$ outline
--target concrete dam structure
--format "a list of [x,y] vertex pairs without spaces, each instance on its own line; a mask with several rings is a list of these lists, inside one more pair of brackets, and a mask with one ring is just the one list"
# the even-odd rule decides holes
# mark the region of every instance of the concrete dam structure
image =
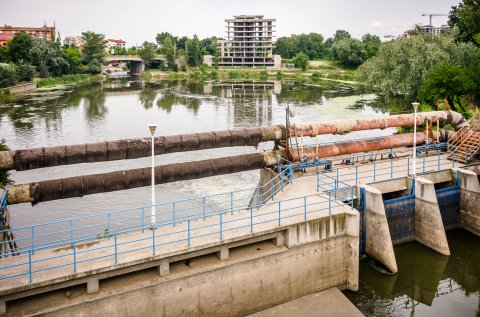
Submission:
[[[217,138],[222,133],[214,132],[201,141],[198,133],[192,137],[178,136],[176,146],[165,146],[173,137],[158,137],[163,153],[206,147],[256,144],[274,140],[276,148],[272,152],[256,153],[233,157],[159,166],[155,170],[157,183],[190,179],[252,169],[260,169],[260,181],[256,187],[208,196],[160,203],[156,206],[156,222],[150,212],[150,206],[108,212],[18,228],[4,228],[0,250],[0,313],[7,316],[30,315],[55,316],[99,316],[112,315],[141,316],[244,316],[316,292],[334,287],[356,291],[359,286],[359,255],[364,253],[393,273],[399,272],[393,246],[410,241],[417,241],[440,254],[448,255],[450,251],[445,232],[455,228],[463,228],[478,235],[480,231],[480,188],[477,165],[459,163],[448,157],[454,149],[429,144],[417,147],[419,155],[413,162],[410,149],[404,149],[414,141],[410,134],[312,147],[283,148],[286,136],[305,136],[413,124],[412,114],[391,118],[293,126],[287,129],[280,126],[225,133],[226,138]],[[38,202],[148,185],[151,179],[149,168],[16,185],[4,188],[0,195],[2,214],[7,211],[7,203]],[[60,147],[4,152],[0,155],[3,169],[26,169],[74,163],[66,159],[75,147]],[[146,156],[150,154],[140,145],[137,151],[129,151],[129,142],[113,141],[112,145],[100,142],[96,151],[90,153],[88,145],[78,146],[82,153],[75,162],[83,161],[89,153],[92,162]],[[429,125],[450,123],[459,130],[469,128],[468,122],[451,112],[422,113],[426,130],[416,135],[419,145],[430,139],[449,140],[457,134],[433,131]]]

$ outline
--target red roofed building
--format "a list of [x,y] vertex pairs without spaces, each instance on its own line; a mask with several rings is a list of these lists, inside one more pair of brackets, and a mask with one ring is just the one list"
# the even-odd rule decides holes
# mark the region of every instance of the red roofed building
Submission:
[[113,39],[108,39],[107,42],[107,47],[110,51],[111,48],[125,48],[126,44],[126,42],[120,39],[119,40]]
[[49,27],[45,25],[39,28],[33,27],[18,27],[6,25],[0,27],[0,34],[1,38],[5,38],[9,37],[12,38],[17,33],[23,31],[35,38],[42,39],[51,40],[55,40],[55,30],[56,30],[55,26]]
[[8,34],[0,33],[0,46],[5,47],[7,46],[7,41],[13,38],[14,36],[14,34]]

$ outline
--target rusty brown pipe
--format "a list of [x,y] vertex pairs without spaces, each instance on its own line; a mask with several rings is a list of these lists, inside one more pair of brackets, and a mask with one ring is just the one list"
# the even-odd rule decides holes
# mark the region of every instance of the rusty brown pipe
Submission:
[[[320,123],[296,124],[291,127],[290,135],[303,136],[313,136],[325,134],[346,134],[354,131],[380,129],[403,126],[414,126],[414,114],[404,114],[402,115],[394,115],[381,118],[359,119],[338,120]],[[424,127],[427,119],[431,124],[436,124],[438,120],[441,127],[450,124],[457,130],[465,126],[469,126],[468,121],[459,113],[452,111],[433,111],[431,112],[423,112],[417,113],[417,126]]]
[[[342,142],[337,142],[332,144],[322,145],[318,146],[318,153],[319,157],[333,157],[343,155],[389,149],[409,146],[413,144],[414,134],[399,134],[401,135],[388,136],[376,138]],[[295,162],[300,161],[302,153],[303,152],[303,159],[314,159],[316,156],[316,146],[312,147],[304,147],[303,150],[297,149],[291,150],[292,157]],[[417,144],[423,144],[426,140],[426,133],[417,133]]]
[[[0,152],[0,171],[16,169],[17,171],[61,165],[107,161],[145,157],[150,155],[150,142],[148,138],[111,141],[97,143],[37,148],[22,150]],[[169,136],[163,136],[155,138],[155,155],[178,152],[236,146],[256,146],[261,142],[283,140],[286,134],[285,127],[281,126],[266,127],[198,133]],[[291,127],[291,135],[315,136],[321,134],[339,134],[362,130],[381,129],[392,127],[413,125],[414,115],[410,114],[371,119],[336,120],[323,123],[297,124]],[[442,127],[447,124],[451,124],[456,130],[469,124],[460,113],[449,111],[434,111],[417,114],[418,126],[424,126],[426,118],[435,125],[438,120]]]
[[[135,169],[98,174],[43,181],[26,184],[8,186],[8,203],[13,204],[29,202],[34,203],[52,200],[75,197],[81,197],[85,195],[149,186],[151,181],[151,168],[146,168]],[[155,168],[156,184],[187,180],[257,169],[277,165],[277,157],[282,155],[281,150],[276,153],[272,152],[257,153],[197,161],[159,166]],[[358,140],[319,146],[319,156],[328,157],[408,146],[413,143],[413,134],[403,134],[372,139]],[[315,157],[315,147],[305,147],[304,152],[310,159]],[[417,144],[425,142],[426,137],[425,133],[417,133]],[[293,151],[293,157],[295,161],[300,161],[300,152]]]
[[[97,174],[41,181],[27,184],[15,185],[8,185],[8,204],[15,204],[29,202],[33,204],[41,202],[107,192],[147,186],[151,185],[151,168],[139,168],[100,174]],[[268,165],[276,164],[276,158],[272,152],[268,153],[257,153],[197,161],[164,165],[155,167],[155,178],[156,184],[160,184],[239,172],[263,168]]]

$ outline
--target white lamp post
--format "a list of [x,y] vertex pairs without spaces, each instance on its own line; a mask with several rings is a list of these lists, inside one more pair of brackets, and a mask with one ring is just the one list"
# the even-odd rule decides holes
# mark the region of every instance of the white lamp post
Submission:
[[414,109],[414,132],[413,151],[413,161],[412,170],[411,174],[414,179],[416,176],[416,144],[417,138],[416,140],[417,122],[417,111],[419,104],[418,102],[413,102],[412,105]]
[[148,125],[151,135],[151,148],[152,154],[151,159],[152,163],[151,172],[151,197],[152,201],[151,212],[151,227],[154,228],[156,223],[156,219],[155,216],[156,212],[155,201],[155,175],[154,166],[155,168],[154,161],[154,134],[157,127],[157,124],[150,124]]

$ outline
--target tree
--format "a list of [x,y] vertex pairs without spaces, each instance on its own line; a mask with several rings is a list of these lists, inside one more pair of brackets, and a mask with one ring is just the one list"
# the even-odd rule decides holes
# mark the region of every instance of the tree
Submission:
[[309,60],[308,56],[302,52],[296,54],[292,61],[294,64],[296,68],[300,68],[304,71],[307,70],[308,66]]
[[0,88],[3,88],[15,85],[18,81],[18,77],[15,68],[13,64],[9,64],[7,65],[0,65]]
[[15,35],[8,43],[10,58],[12,62],[16,63],[22,60],[27,63],[31,63],[31,50],[34,44],[32,37],[25,32],[22,31],[15,34]]
[[295,56],[297,53],[302,52],[307,55],[310,59],[314,59],[319,58],[325,56],[327,51],[325,46],[323,42],[324,39],[322,35],[317,33],[310,33],[308,34],[292,35],[289,37],[282,37],[278,39],[275,45],[274,53],[280,55],[284,58],[289,59]]
[[153,43],[146,41],[145,41],[142,46],[138,51],[138,53],[144,62],[148,62],[152,60],[155,56],[157,52],[157,46]]
[[83,55],[83,63],[86,65],[90,64],[94,59],[100,64],[106,53],[105,51],[106,43],[104,35],[102,34],[95,33],[91,31],[87,31],[82,33],[82,39],[84,42],[84,46],[82,51]]
[[0,63],[8,63],[10,60],[10,53],[8,47],[0,46]]
[[39,72],[41,77],[46,77],[50,75],[58,76],[64,74],[69,73],[69,68],[70,66],[66,60],[61,47],[61,43],[54,41],[49,41],[35,40],[33,47],[31,51],[32,59],[32,64],[38,67],[37,69]]
[[63,49],[63,54],[66,61],[69,65],[69,72],[72,73],[78,73],[80,69],[79,68],[80,65],[82,60],[81,54],[76,46],[72,45]]
[[480,0],[462,0],[464,1],[457,6],[453,6],[449,14],[449,19],[448,23],[453,30],[454,35],[456,40],[462,42],[472,42],[479,46],[480,46]]
[[176,40],[178,39],[171,34],[172,33],[166,32],[161,32],[163,33],[158,33],[156,37],[156,41],[159,47],[161,47],[163,44],[166,38],[169,38],[174,42],[178,41]]
[[176,70],[175,57],[173,42],[173,41],[171,37],[167,37],[163,39],[163,42],[160,49],[161,53],[166,56],[167,62],[167,66],[169,69]]
[[367,53],[365,49],[364,45],[360,40],[351,38],[344,38],[334,42],[331,47],[333,59],[348,67],[357,67],[365,61],[367,57]]
[[203,56],[201,47],[201,43],[196,35],[194,35],[193,39],[187,41],[186,46],[186,48],[187,64],[192,67],[196,67],[201,65],[203,60]]
[[369,34],[365,34],[362,38],[362,42],[363,42],[366,53],[366,59],[369,59],[376,55],[379,49],[381,44],[381,40],[378,36]]
[[350,33],[344,30],[337,30],[334,35],[333,39],[333,43],[334,42],[344,39],[351,38],[351,37]]
[[395,96],[402,96],[408,101],[412,101],[419,96],[420,88],[432,70],[438,65],[445,62],[462,67],[472,74],[478,74],[479,49],[472,44],[462,43],[455,43],[452,37],[433,37],[426,35],[398,41],[394,41],[382,44],[377,55],[364,63],[359,69],[358,76],[364,88],[387,98]]
[[444,62],[442,62],[434,68],[428,75],[426,81],[422,84],[421,91],[421,96],[423,100],[431,102],[433,104],[439,99],[447,99],[450,105],[456,110],[461,107],[461,102],[459,101],[459,97],[463,97],[474,92],[476,86],[473,80],[469,77],[467,72],[462,67]]
[[19,81],[29,81],[33,80],[34,72],[31,65],[22,61],[21,61],[16,65],[15,70]]

